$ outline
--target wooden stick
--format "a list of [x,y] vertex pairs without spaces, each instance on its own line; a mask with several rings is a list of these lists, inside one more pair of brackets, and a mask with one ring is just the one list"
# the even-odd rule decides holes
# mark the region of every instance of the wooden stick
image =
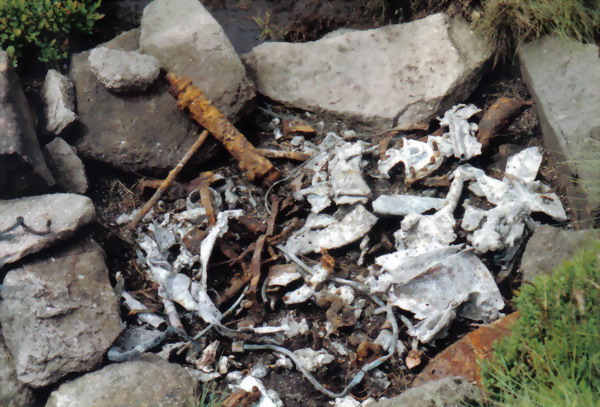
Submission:
[[182,110],[188,109],[191,117],[212,134],[229,152],[237,161],[239,167],[250,181],[260,180],[267,186],[271,185],[282,176],[269,160],[260,154],[254,146],[240,133],[220,110],[211,103],[201,90],[194,86],[189,78],[179,77],[172,73],[168,73],[166,77],[171,84],[170,93],[177,98],[177,105]]
[[162,181],[159,187],[150,199],[139,211],[128,225],[126,229],[134,230],[142,219],[158,201],[166,190],[168,189],[176,177],[187,163],[203,144],[207,138],[209,133],[208,130],[203,130],[194,143],[179,162],[169,173],[166,179]]

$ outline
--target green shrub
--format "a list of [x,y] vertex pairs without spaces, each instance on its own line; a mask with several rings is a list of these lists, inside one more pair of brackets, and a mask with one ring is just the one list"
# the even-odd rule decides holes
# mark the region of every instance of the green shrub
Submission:
[[497,345],[491,361],[482,363],[483,381],[489,393],[491,406],[530,407],[576,407],[597,406],[600,393],[600,241],[595,241],[570,261],[558,267],[552,275],[536,277],[533,284],[523,285],[515,301],[522,317],[514,324],[512,335]]
[[504,56],[520,42],[534,40],[546,34],[554,35],[564,38],[568,38],[583,42],[593,42],[595,34],[600,33],[600,1],[596,0],[488,0],[483,2],[483,10],[479,18],[475,19],[475,26],[487,35],[498,47],[500,56]]
[[90,33],[96,21],[103,17],[97,12],[102,0],[0,0],[0,47],[8,52],[15,60],[22,56],[23,51],[26,46],[33,46],[37,48],[38,59],[43,62],[52,62],[67,56],[68,39],[71,34],[78,33]]

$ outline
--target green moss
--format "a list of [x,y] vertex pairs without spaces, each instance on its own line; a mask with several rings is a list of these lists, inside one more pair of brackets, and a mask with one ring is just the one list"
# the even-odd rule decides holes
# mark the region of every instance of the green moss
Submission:
[[25,48],[30,47],[37,48],[37,58],[43,62],[51,62],[67,57],[68,37],[76,33],[90,33],[96,21],[103,17],[97,12],[102,0],[0,0],[0,47],[16,60],[21,57]]
[[597,406],[600,392],[600,241],[595,241],[570,261],[558,267],[552,275],[537,277],[532,284],[523,285],[514,302],[522,315],[515,324],[511,336],[497,344],[493,358],[482,364],[484,385],[489,392],[490,406],[573,407]]

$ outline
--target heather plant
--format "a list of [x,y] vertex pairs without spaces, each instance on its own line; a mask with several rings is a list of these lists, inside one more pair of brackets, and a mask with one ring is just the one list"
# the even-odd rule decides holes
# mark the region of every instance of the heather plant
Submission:
[[0,0],[0,47],[6,51],[17,62],[26,48],[34,48],[39,61],[47,63],[67,57],[69,38],[73,35],[84,33],[91,33],[94,25],[103,16],[97,11],[101,4],[101,0]]

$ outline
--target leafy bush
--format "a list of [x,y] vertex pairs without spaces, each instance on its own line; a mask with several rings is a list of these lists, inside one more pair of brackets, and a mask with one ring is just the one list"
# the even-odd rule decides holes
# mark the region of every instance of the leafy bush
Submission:
[[527,407],[575,407],[597,406],[600,389],[600,241],[595,241],[570,261],[558,267],[551,276],[538,276],[533,283],[522,287],[515,301],[522,317],[513,325],[513,335],[497,344],[492,360],[482,363],[484,384],[490,395],[490,404],[494,406]]
[[43,62],[50,62],[67,57],[68,38],[73,32],[90,33],[96,21],[103,17],[97,12],[102,0],[0,0],[0,48],[6,50],[11,57],[18,58],[22,55],[24,48],[31,45],[38,48],[38,59]]

